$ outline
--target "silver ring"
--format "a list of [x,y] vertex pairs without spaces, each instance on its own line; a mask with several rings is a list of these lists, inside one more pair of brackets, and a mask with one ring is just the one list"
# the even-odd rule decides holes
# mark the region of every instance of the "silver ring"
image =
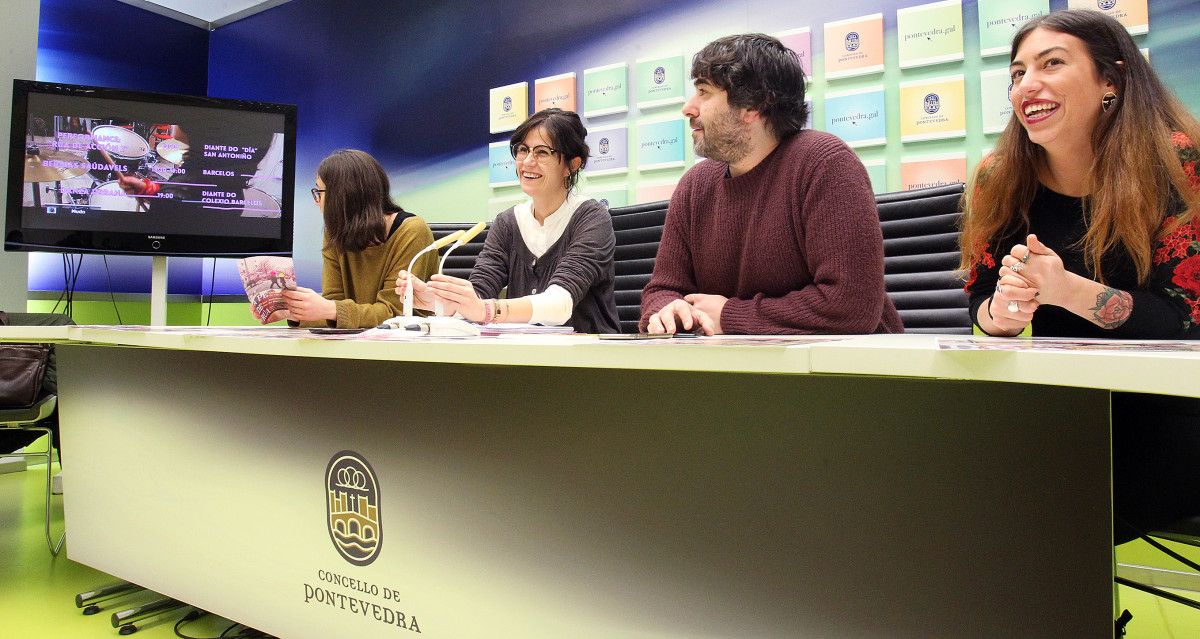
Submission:
[[1007,306],[1007,310],[1011,313],[1016,313],[1020,311],[1020,308],[1018,302],[1014,300],[1009,302]]
[[996,294],[1002,296],[1003,296],[1002,288],[1003,284],[997,284],[996,290]]
[[1021,263],[1024,264],[1028,262],[1030,258],[1031,254],[1031,252],[1028,248],[1025,254],[1022,258],[1020,258]]
[[1023,262],[1019,262],[1014,264],[1009,267],[1012,272],[1018,273],[1025,269],[1025,265]]

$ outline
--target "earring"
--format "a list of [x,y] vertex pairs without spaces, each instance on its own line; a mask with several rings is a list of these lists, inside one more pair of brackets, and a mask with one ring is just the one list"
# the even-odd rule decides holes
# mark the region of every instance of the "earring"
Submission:
[[1110,91],[1103,96],[1101,101],[1102,111],[1107,112],[1111,109],[1116,102],[1118,96]]

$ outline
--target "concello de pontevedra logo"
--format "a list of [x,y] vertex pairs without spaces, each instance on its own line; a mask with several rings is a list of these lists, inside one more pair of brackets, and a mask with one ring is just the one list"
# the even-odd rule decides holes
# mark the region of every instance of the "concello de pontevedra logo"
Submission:
[[352,451],[345,450],[335,454],[329,462],[326,473],[327,505],[327,524],[332,542],[341,556],[353,565],[363,566],[371,564],[378,556],[382,546],[382,532],[380,506],[380,491],[376,475],[367,461],[360,455]]

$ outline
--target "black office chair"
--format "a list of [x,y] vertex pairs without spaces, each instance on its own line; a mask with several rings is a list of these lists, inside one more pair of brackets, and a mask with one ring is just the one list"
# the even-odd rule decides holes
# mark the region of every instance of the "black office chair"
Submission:
[[963,184],[877,195],[877,204],[884,240],[885,288],[900,314],[906,333],[972,334],[972,325],[962,279],[956,271],[959,261],[959,232],[960,206]]
[[609,209],[616,237],[615,260],[615,299],[622,333],[637,333],[640,318],[642,291],[652,274],[669,202],[661,201]]
[[[485,241],[490,228],[486,228],[469,242],[455,249],[447,258],[442,272],[447,275],[464,279],[468,279]],[[458,230],[466,230],[472,227],[475,223],[430,223],[430,227],[436,240]],[[439,252],[439,256],[443,256],[450,247],[444,247]]]

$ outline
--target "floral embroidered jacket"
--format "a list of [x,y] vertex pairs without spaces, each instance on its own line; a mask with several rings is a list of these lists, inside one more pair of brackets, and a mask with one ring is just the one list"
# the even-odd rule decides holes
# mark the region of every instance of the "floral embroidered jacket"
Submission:
[[[1116,249],[1101,263],[1107,285],[1131,293],[1133,308],[1128,320],[1116,329],[1105,329],[1062,308],[1044,305],[1033,315],[1032,328],[1034,336],[1123,338],[1128,339],[1200,339],[1200,219],[1193,219],[1186,224],[1176,225],[1180,210],[1164,212],[1162,230],[1174,229],[1156,240],[1151,275],[1146,285],[1138,285],[1134,266],[1122,249]],[[1067,270],[1094,279],[1098,277],[1087,268],[1081,246],[1081,240],[1086,230],[1082,199],[1061,195],[1041,186],[1031,206],[1029,230],[1021,229],[990,242],[969,274],[965,288],[970,298],[971,317],[976,319],[979,308],[994,291],[998,277],[999,257],[1008,254],[1014,244],[1023,243],[1027,233],[1035,233],[1042,242],[1059,254]],[[1200,189],[1200,176],[1196,170],[1200,151],[1183,136],[1176,134],[1173,138],[1183,167],[1194,188]]]

